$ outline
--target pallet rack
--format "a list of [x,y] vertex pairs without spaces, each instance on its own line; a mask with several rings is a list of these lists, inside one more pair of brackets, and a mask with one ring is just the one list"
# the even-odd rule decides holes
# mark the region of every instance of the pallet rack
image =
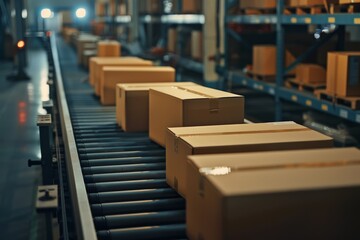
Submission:
[[[313,14],[297,15],[293,14],[287,15],[283,14],[284,10],[284,0],[277,1],[276,14],[264,15],[228,15],[227,13],[229,8],[239,1],[225,0],[225,12],[224,17],[225,25],[224,29],[225,33],[225,55],[229,52],[227,44],[227,39],[231,33],[239,41],[241,41],[241,36],[238,36],[228,28],[228,23],[245,24],[273,24],[276,28],[277,64],[276,71],[277,69],[276,83],[270,83],[256,80],[249,77],[241,71],[234,71],[229,69],[227,59],[223,66],[217,66],[217,71],[226,77],[229,85],[235,84],[266,93],[275,98],[276,109],[275,120],[282,120],[282,103],[284,100],[299,104],[318,111],[330,114],[355,123],[360,123],[360,110],[354,110],[348,107],[324,100],[318,99],[315,95],[284,87],[284,73],[293,68],[300,63],[316,49],[336,34],[339,36],[338,46],[340,51],[344,46],[344,37],[345,33],[344,26],[349,25],[360,26],[360,13]],[[284,44],[285,26],[292,25],[317,25],[333,24],[338,26],[338,30],[326,36],[321,40],[317,42],[301,55],[286,69],[284,67],[284,57],[283,59],[285,49]]]

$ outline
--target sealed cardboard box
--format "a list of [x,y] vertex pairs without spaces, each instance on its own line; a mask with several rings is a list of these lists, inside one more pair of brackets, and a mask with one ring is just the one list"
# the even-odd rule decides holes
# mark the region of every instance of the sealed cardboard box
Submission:
[[103,67],[102,72],[100,84],[100,98],[101,104],[106,105],[115,105],[116,85],[120,83],[140,83],[163,82],[175,82],[175,69],[171,67],[107,67]]
[[168,52],[175,53],[176,53],[177,36],[177,29],[175,28],[169,28],[168,31],[168,37],[167,48]]
[[322,66],[315,64],[300,64],[296,69],[296,80],[306,83],[325,83],[326,81],[326,70]]
[[[276,74],[276,46],[272,45],[255,45],[253,48],[253,67],[252,71],[254,74],[258,74],[264,76],[275,76]],[[285,65],[288,66],[295,60],[295,58],[289,51],[285,51]],[[290,72],[294,74],[294,71]]]
[[186,157],[190,155],[222,153],[265,151],[285,150],[315,148],[333,147],[333,140],[329,137],[301,125],[291,122],[276,122],[274,123],[244,124],[230,125],[190,127],[182,128],[169,128],[166,133],[166,178],[169,185],[179,192],[182,196],[187,197],[186,182]]
[[102,70],[104,66],[153,66],[153,62],[136,57],[123,57],[119,58],[115,57],[106,57],[104,58],[98,58],[94,59],[94,71],[90,72],[90,76],[93,76],[92,81],[94,81],[89,83],[94,86],[95,90],[95,94],[99,96],[100,94],[100,82],[101,78]]
[[187,235],[189,239],[205,239],[209,240],[226,239],[295,239],[322,239],[359,239],[360,211],[358,204],[360,200],[360,151],[354,147],[343,149],[328,149],[231,154],[222,154],[195,156],[190,156],[187,165],[188,194],[186,208]]
[[165,146],[165,141],[166,131],[168,127],[199,126],[206,125],[232,124],[243,123],[244,119],[244,97],[239,95],[234,94],[201,86],[186,86],[180,87],[154,88],[150,89],[149,98],[149,138],[162,146]]
[[337,55],[337,62],[336,83],[336,87],[335,91],[337,95],[345,97],[360,97],[360,52],[356,54],[343,54]]
[[360,96],[360,52],[329,52],[327,60],[327,72],[326,89],[327,93],[332,94],[338,95],[344,97],[353,97]]
[[119,42],[117,41],[112,41],[106,40],[104,41],[99,41],[97,44],[97,56],[100,57],[120,57],[121,55],[121,46]]
[[117,121],[119,125],[124,131],[131,132],[143,132],[148,131],[149,125],[149,89],[155,87],[165,87],[188,86],[194,86],[198,84],[190,82],[170,82],[168,83],[155,83],[121,84],[117,84],[116,91],[116,115]]
[[203,57],[203,36],[201,31],[192,31],[191,34],[191,55],[193,59],[197,60],[201,60]]

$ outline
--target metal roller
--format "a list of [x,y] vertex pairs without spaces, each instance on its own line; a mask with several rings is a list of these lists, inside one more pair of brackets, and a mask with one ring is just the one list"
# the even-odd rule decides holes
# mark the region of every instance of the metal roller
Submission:
[[81,162],[83,167],[98,166],[114,165],[118,165],[142,163],[153,163],[164,162],[165,160],[166,159],[162,156],[158,156],[154,157],[136,157],[116,158],[103,159],[89,160],[82,160]]
[[185,221],[185,210],[175,210],[173,211],[149,212],[137,213],[116,215],[112,215],[99,217],[95,217],[94,220],[96,228],[100,230],[109,229],[136,227],[148,226],[159,225],[164,225],[171,224],[180,223]]
[[89,200],[91,204],[100,203],[118,202],[131,201],[145,200],[160,199],[172,198],[179,197],[179,196],[173,189],[169,188],[165,188],[161,189],[150,189],[140,190],[124,191],[108,192],[96,193],[92,193],[88,194]]
[[120,181],[112,182],[92,183],[86,184],[87,189],[88,193],[101,192],[117,191],[128,190],[147,189],[162,188],[168,187],[168,186],[165,179],[142,179],[142,180]]
[[118,181],[128,181],[132,180],[149,179],[161,179],[161,178],[165,179],[165,175],[166,175],[164,170],[160,170],[158,171],[143,171],[137,172],[117,173],[98,174],[90,175],[85,175],[84,177],[85,183],[97,183],[101,182]]
[[92,153],[80,153],[80,158],[87,159],[93,159],[110,158],[127,157],[146,156],[159,156],[164,155],[165,151],[166,150],[161,149],[159,150],[145,150],[147,151],[141,150],[130,151],[116,152],[112,152]]
[[126,146],[108,147],[89,148],[86,149],[80,148],[78,150],[79,153],[84,153],[89,154],[106,152],[114,152],[127,151],[138,150],[136,151],[143,150],[158,150],[162,149],[158,146],[154,144],[149,144],[145,145],[141,144],[137,144],[137,146],[135,145]]
[[173,198],[171,199],[159,199],[139,201],[124,202],[110,203],[95,204],[91,205],[93,216],[101,216],[115,214],[137,213],[155,211],[178,210],[185,209],[185,200],[182,198]]
[[161,170],[165,169],[165,163],[149,163],[145,164],[138,164],[118,165],[105,166],[89,167],[84,167],[83,170],[83,174],[91,174],[112,173],[129,172],[142,171],[157,170]]
[[186,235],[186,231],[185,224],[174,224],[170,225],[164,225],[148,227],[133,228],[121,229],[114,229],[107,231],[98,231],[98,238],[102,240],[122,240],[126,239],[137,240],[145,240],[178,239],[182,239]]

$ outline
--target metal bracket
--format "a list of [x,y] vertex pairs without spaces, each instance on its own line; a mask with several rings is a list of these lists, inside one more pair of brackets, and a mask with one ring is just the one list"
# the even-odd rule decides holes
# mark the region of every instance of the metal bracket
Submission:
[[57,209],[58,207],[58,186],[56,185],[41,185],[43,186],[38,186],[37,192],[36,207],[37,211],[41,212],[48,211],[53,211]]

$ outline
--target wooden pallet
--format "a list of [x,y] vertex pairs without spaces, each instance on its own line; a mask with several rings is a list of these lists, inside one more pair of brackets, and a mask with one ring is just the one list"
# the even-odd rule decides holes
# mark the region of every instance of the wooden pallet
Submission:
[[339,105],[350,108],[353,110],[360,110],[360,97],[346,97],[336,96],[332,94],[327,93],[326,90],[319,90],[315,92],[318,99],[323,100]]
[[315,91],[323,89],[325,89],[326,86],[325,83],[307,83],[301,82],[295,79],[289,79],[285,82],[285,86],[289,88],[297,89],[297,90],[305,92],[309,92],[315,94]]
[[242,8],[244,9],[240,9],[240,14],[247,15],[259,15],[272,14],[276,14],[276,8],[267,8],[263,9],[251,8]]
[[328,13],[328,12],[327,8],[323,5],[318,5],[316,6],[312,6],[294,7],[288,7],[284,9],[284,14],[287,15],[291,15],[295,14],[298,15],[317,14]]
[[263,75],[254,73],[250,71],[247,72],[248,77],[249,77],[256,80],[267,82],[274,82],[276,79],[276,75]]
[[360,4],[358,3],[355,3],[351,4],[340,4],[342,5],[336,4],[330,4],[329,7],[329,12],[330,14],[343,13],[360,13]]

